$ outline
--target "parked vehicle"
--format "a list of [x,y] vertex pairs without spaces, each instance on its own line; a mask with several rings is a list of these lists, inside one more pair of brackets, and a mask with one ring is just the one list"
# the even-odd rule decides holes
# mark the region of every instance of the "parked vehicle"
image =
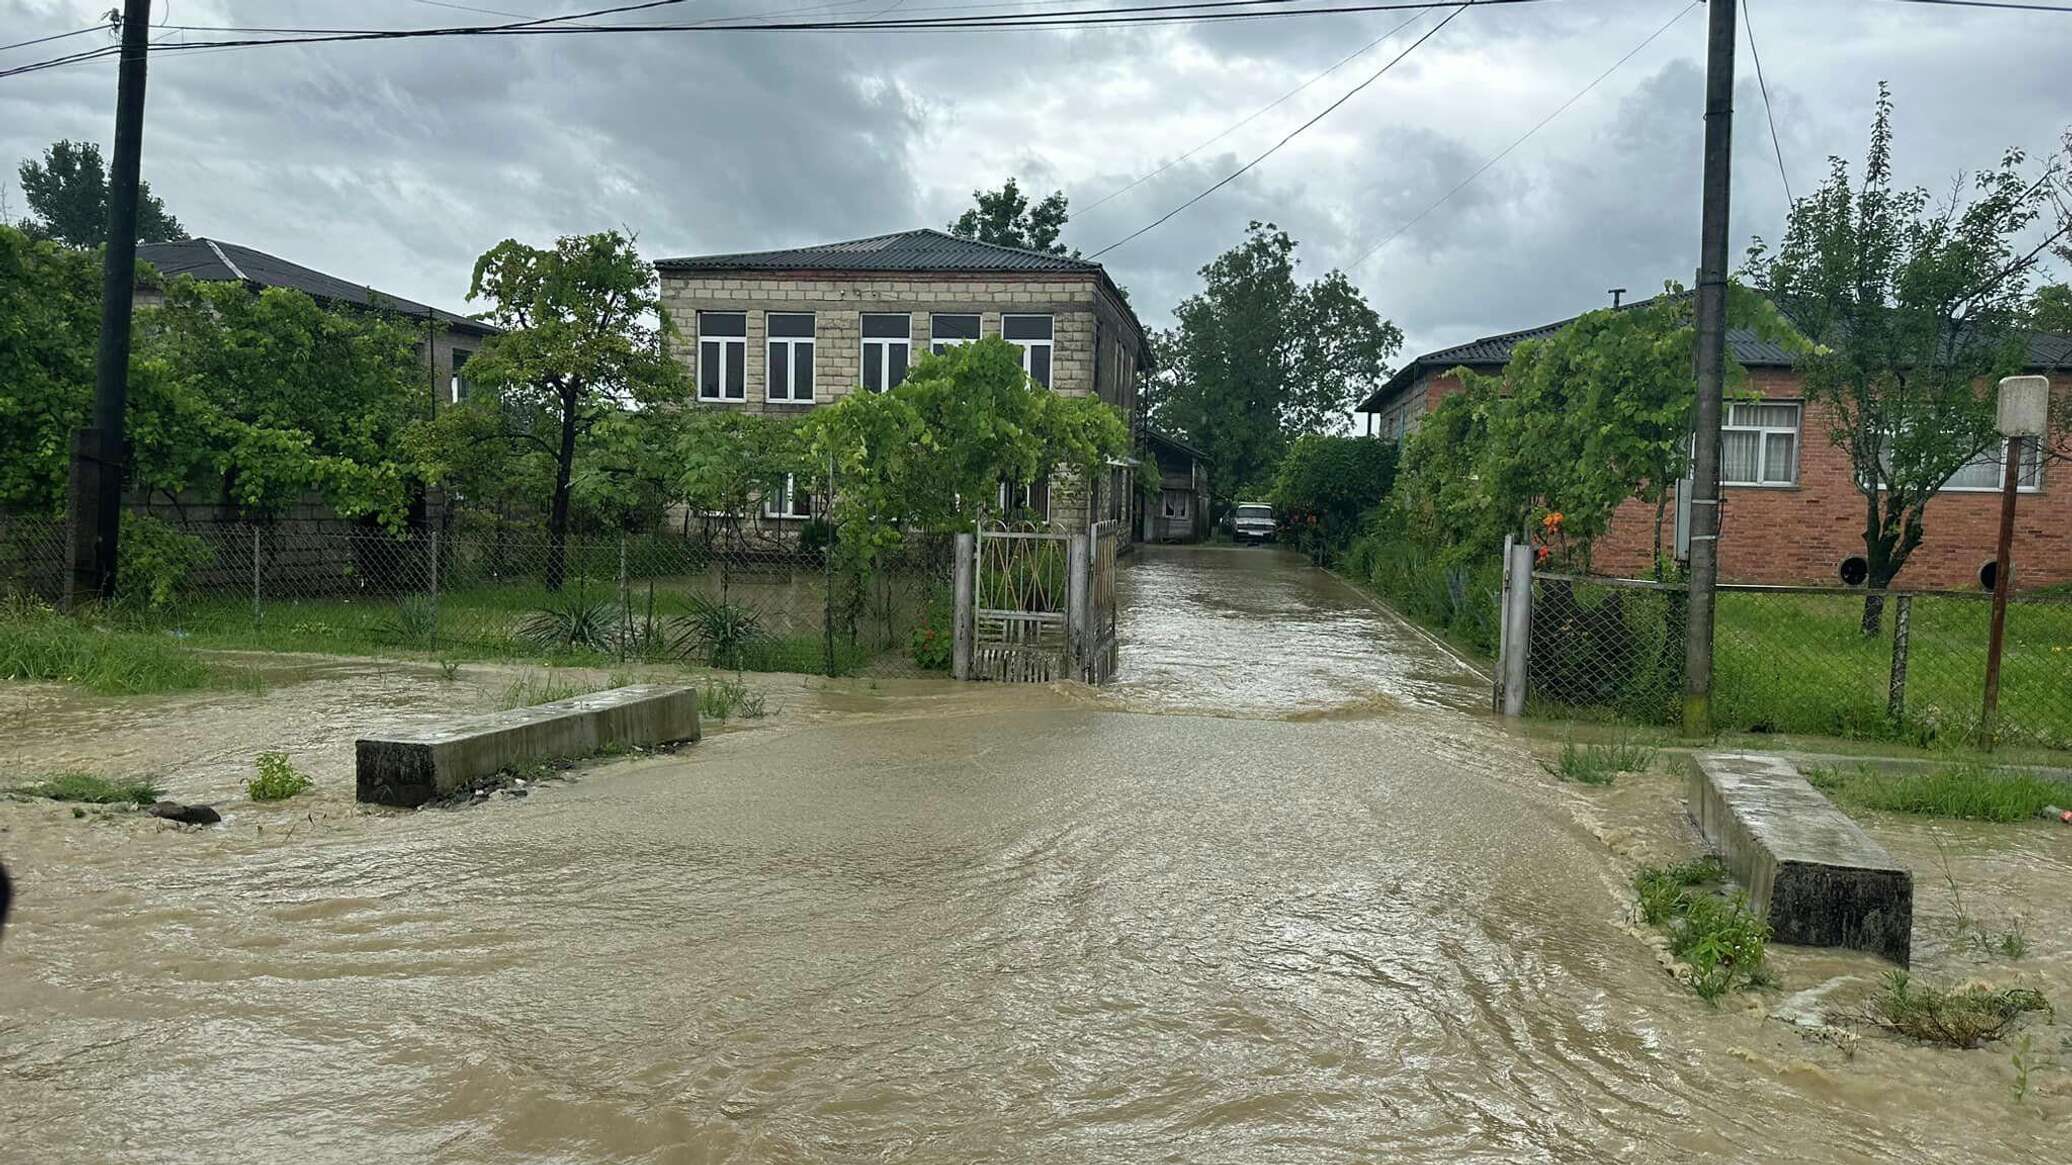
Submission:
[[1249,542],[1265,543],[1275,541],[1277,534],[1277,524],[1272,507],[1266,503],[1249,502],[1237,504],[1234,511],[1232,525],[1233,540],[1240,545]]

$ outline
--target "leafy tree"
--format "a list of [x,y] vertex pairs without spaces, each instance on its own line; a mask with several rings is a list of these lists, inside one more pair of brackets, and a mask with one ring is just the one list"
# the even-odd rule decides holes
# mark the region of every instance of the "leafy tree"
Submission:
[[700,408],[688,411],[674,437],[675,492],[695,510],[726,515],[731,522],[747,516],[762,498],[781,488],[786,476],[807,470],[795,423],[789,420],[733,410]]
[[491,302],[483,317],[502,328],[467,365],[471,381],[494,397],[495,431],[506,442],[531,446],[548,456],[553,470],[548,523],[549,543],[544,582],[550,591],[563,585],[577,455],[601,427],[620,424],[628,411],[668,406],[684,399],[687,385],[681,366],[664,351],[663,338],[670,325],[660,309],[659,282],[653,268],[640,258],[631,239],[614,230],[590,235],[563,237],[549,250],[506,239],[477,260],[469,297]]
[[2072,335],[2072,286],[2061,284],[2049,284],[2038,289],[2031,303],[2031,325],[2037,330],[2062,335]]
[[1033,205],[1012,176],[996,191],[973,190],[974,207],[966,210],[948,225],[948,230],[957,236],[994,244],[1059,255],[1071,253],[1058,239],[1069,218],[1067,197],[1060,191],[1055,191]]
[[[42,161],[24,159],[17,172],[32,218],[21,224],[26,231],[75,247],[92,248],[105,243],[108,223],[109,172],[97,143],[63,139],[47,148]],[[185,230],[151,191],[147,182],[139,181],[137,238],[142,242],[162,242],[185,237]]]
[[55,513],[62,509],[66,490],[71,433],[86,422],[91,400],[100,310],[100,265],[95,255],[33,238],[0,224],[0,509]]
[[1158,338],[1149,407],[1152,423],[1200,448],[1217,467],[1217,481],[1235,495],[1264,489],[1288,440],[1301,434],[1337,430],[1348,410],[1389,376],[1388,359],[1401,347],[1401,331],[1375,313],[1355,286],[1337,270],[1307,285],[1296,281],[1295,240],[1271,223],[1252,222],[1244,241],[1201,269],[1205,287],[1176,308],[1177,327]]
[[1398,451],[1396,444],[1366,437],[1306,434],[1296,438],[1276,469],[1271,496],[1284,524],[1293,531],[1298,546],[1320,559],[1344,550],[1356,533],[1360,516],[1387,495],[1394,481]]
[[[1830,176],[1815,193],[1794,204],[1774,255],[1758,239],[1746,265],[1750,275],[1818,346],[1799,361],[1806,399],[1828,417],[1830,441],[1849,455],[1865,510],[1863,537],[1870,589],[1886,588],[1924,538],[1926,504],[1959,468],[1999,446],[1990,384],[2024,364],[2028,283],[2045,245],[2023,250],[2016,242],[2046,204],[2050,173],[2039,180],[2025,177],[2023,153],[2009,150],[1995,169],[1973,176],[1968,200],[1960,188],[1938,204],[1923,189],[1895,190],[1892,183],[1892,102],[1881,85],[1861,184],[1852,184],[1846,162],[1832,158]],[[1861,624],[1867,634],[1879,630],[1883,597],[1868,595]]]

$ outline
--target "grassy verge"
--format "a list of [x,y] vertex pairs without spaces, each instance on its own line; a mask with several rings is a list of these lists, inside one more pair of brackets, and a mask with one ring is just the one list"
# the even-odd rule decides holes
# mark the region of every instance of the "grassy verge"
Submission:
[[1805,770],[1809,781],[1842,806],[1929,816],[2006,823],[2037,818],[2048,805],[2072,809],[2072,782],[1972,763],[1955,765],[1922,773],[1882,774],[1865,767],[1848,770],[1834,768]]
[[635,681],[629,673],[613,672],[604,680],[596,681],[549,672],[545,673],[525,673],[513,678],[497,698],[496,707],[501,711],[554,702],[630,684]]
[[1772,982],[1765,961],[1770,932],[1768,923],[1748,910],[1744,894],[1724,895],[1726,872],[1717,860],[1709,857],[1665,867],[1645,867],[1637,871],[1632,882],[1638,898],[1637,910],[1642,921],[1666,931],[1671,952],[1690,967],[1689,986],[1702,998],[1713,1003],[1732,990],[1764,987]]
[[119,804],[149,805],[162,798],[162,790],[147,779],[131,778],[113,778],[82,772],[60,772],[45,776],[39,780],[10,788],[9,792],[22,796],[77,803],[113,805]]
[[1924,1042],[1957,1048],[1972,1048],[2005,1035],[2026,1013],[2051,1011],[2050,1005],[2038,991],[2022,987],[1995,989],[1976,984],[1948,990],[1915,983],[1907,971],[1897,970],[1887,973],[1881,993],[1870,1002],[1870,1020],[1892,1031]]
[[1653,763],[1655,750],[1620,736],[1605,744],[1593,743],[1578,744],[1572,734],[1566,738],[1556,763],[1542,762],[1542,767],[1562,781],[1594,785],[1610,785],[1619,773],[1645,772]]
[[700,715],[717,720],[725,720],[734,718],[759,719],[766,715],[766,700],[763,694],[752,689],[738,679],[717,678],[707,681],[699,694]]
[[0,611],[0,679],[61,681],[75,683],[104,694],[134,694],[196,689],[224,683],[224,675],[166,634],[104,628],[44,608],[18,605]]

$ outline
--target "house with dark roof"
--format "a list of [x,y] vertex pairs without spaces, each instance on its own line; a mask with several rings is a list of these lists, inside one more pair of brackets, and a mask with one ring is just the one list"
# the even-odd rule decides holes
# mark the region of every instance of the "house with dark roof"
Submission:
[[[1720,578],[1729,582],[1831,584],[1848,577],[1844,563],[1862,556],[1867,500],[1858,486],[1847,452],[1831,441],[1832,416],[1820,405],[1807,401],[1789,352],[1744,327],[1728,329],[1727,355],[1747,371],[1749,399],[1726,401],[1722,419]],[[1895,583],[1915,588],[1979,587],[1982,569],[1995,559],[2004,455],[1998,448],[1983,454],[1952,477],[1925,511],[1926,536]],[[1408,362],[1356,407],[1366,433],[1399,442],[1445,397],[1464,390],[1457,370],[1501,374],[1519,343],[1552,335],[1575,320],[1569,318],[1429,352]],[[2014,550],[2018,585],[2027,587],[2072,581],[2072,476],[2046,468],[2032,441],[2024,453]],[[1609,531],[1592,545],[1592,568],[1601,573],[1639,575],[1650,569],[1656,548],[1678,546],[1676,505],[1661,512],[1632,500],[1616,512]],[[2028,339],[2030,371],[2050,375],[2062,393],[2072,381],[2072,337],[2033,332]]]
[[1146,541],[1171,542],[1197,542],[1209,534],[1209,462],[1204,454],[1182,441],[1147,427],[1142,433],[1142,448],[1155,462],[1160,474],[1160,494],[1145,512],[1143,536]]
[[[1118,407],[1136,431],[1139,379],[1146,366],[1145,330],[1103,267],[1089,260],[985,243],[927,228],[854,240],[774,250],[658,260],[663,304],[678,332],[677,356],[689,367],[698,407],[743,409],[768,414],[797,415],[854,391],[882,391],[899,384],[918,355],[994,335],[1016,346],[1033,385],[1059,393],[1096,396]],[[1060,479],[1018,486],[1016,496],[1001,498],[1002,507],[1077,526],[1112,517],[1136,525],[1129,468],[1117,465],[1103,479],[1084,483]],[[810,518],[813,500],[801,490],[766,500],[764,518],[781,522]]]
[[[206,282],[239,282],[251,289],[286,288],[305,292],[322,305],[388,312],[423,324],[424,338],[419,347],[432,408],[462,400],[468,391],[462,368],[487,337],[499,331],[494,326],[355,283],[243,245],[198,237],[160,243],[139,243],[137,259],[150,263],[162,277],[188,276]],[[139,286],[136,301],[140,306],[160,302],[163,294],[154,287]]]

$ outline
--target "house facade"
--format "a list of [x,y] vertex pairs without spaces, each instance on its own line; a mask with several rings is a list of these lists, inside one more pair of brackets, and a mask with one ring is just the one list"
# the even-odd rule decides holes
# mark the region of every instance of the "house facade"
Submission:
[[[246,246],[207,238],[198,237],[161,243],[139,243],[136,258],[149,263],[164,277],[187,276],[207,282],[240,282],[255,291],[276,286],[302,291],[324,305],[387,311],[424,326],[417,353],[424,368],[428,410],[435,410],[465,398],[468,389],[463,366],[497,327],[339,278]],[[134,301],[141,306],[158,304],[164,297],[158,288],[139,286]]]
[[[1016,346],[1033,386],[1063,394],[1096,396],[1120,409],[1136,435],[1139,379],[1146,365],[1144,329],[1102,266],[1086,260],[1000,246],[921,229],[849,241],[778,250],[658,260],[663,308],[678,332],[673,351],[693,379],[697,407],[739,409],[774,415],[800,415],[856,391],[883,391],[897,385],[920,355],[995,335]],[[1111,517],[1135,525],[1134,494],[1129,467],[1117,465],[1088,483],[1057,475],[1000,499],[1004,508],[1027,510],[1073,529]],[[812,500],[789,491],[763,505],[763,521],[802,521],[812,517]]]
[[1208,537],[1210,517],[1209,465],[1204,455],[1177,439],[1147,428],[1143,432],[1142,449],[1155,461],[1160,477],[1160,494],[1145,510],[1142,536],[1146,541],[1169,542],[1198,542]]
[[[1831,442],[1832,415],[1807,399],[1788,353],[1745,329],[1728,329],[1728,355],[1748,371],[1746,388],[1756,399],[1727,401],[1723,407],[1719,571],[1722,582],[1840,585],[1844,561],[1862,556],[1867,502],[1857,486],[1848,453]],[[1996,450],[1962,469],[1925,508],[1925,538],[1895,580],[1895,586],[1914,589],[1979,588],[1981,569],[1995,558],[2004,462]],[[1439,401],[1464,389],[1455,369],[1500,374],[1518,343],[1551,335],[1573,321],[1564,320],[1428,353],[1408,363],[1357,407],[1369,435],[1400,442]],[[2013,547],[2017,586],[2026,588],[2072,581],[2072,471],[2036,457],[2026,453]],[[1674,501],[1659,514],[1654,506],[1631,499],[1616,511],[1607,533],[1591,546],[1591,568],[1598,573],[1637,576],[1649,571],[1658,544],[1667,552],[1677,544]],[[2029,370],[2050,375],[2060,393],[2072,378],[2072,338],[2038,333],[2029,337]]]

